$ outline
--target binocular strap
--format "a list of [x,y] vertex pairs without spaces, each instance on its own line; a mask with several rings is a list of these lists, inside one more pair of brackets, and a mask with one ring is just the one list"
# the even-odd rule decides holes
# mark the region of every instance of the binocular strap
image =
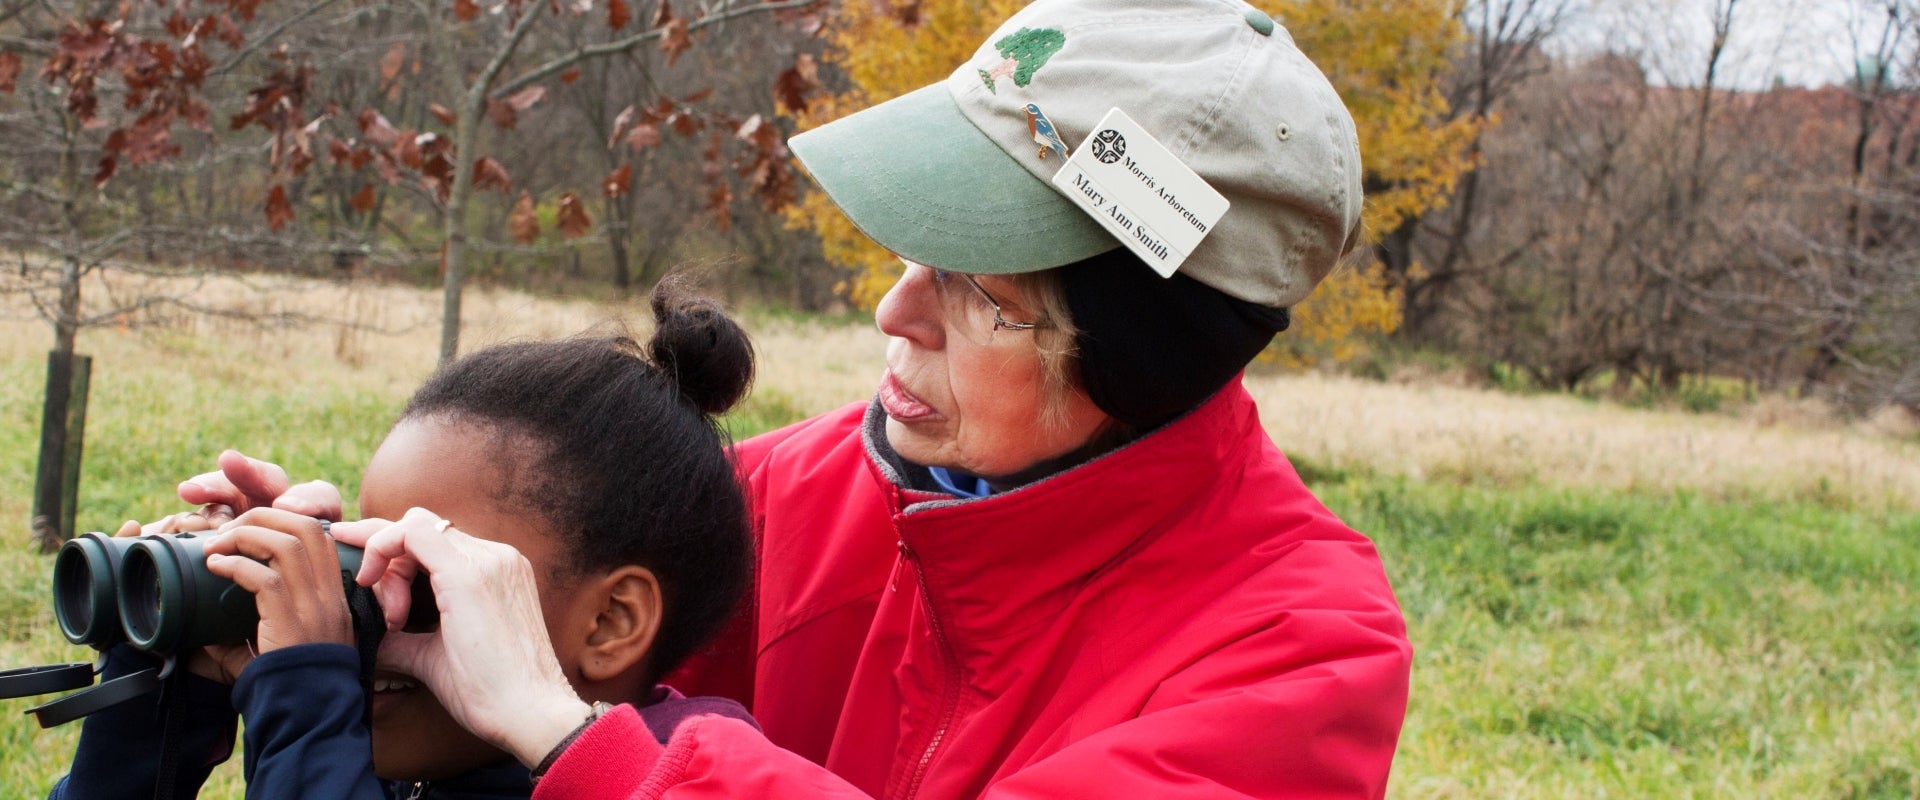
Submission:
[[42,704],[28,710],[43,728],[50,728],[76,720],[106,708],[152,692],[161,687],[161,670],[151,668],[122,676]]
[[154,800],[173,800],[180,765],[182,728],[188,715],[185,707],[187,691],[184,684],[188,674],[185,670],[173,670],[173,660],[169,659],[167,674],[161,688],[160,708],[163,721],[160,758],[154,792]]
[[359,658],[359,679],[363,695],[363,723],[371,732],[371,705],[374,692],[372,680],[377,652],[386,631],[384,616],[371,588],[359,585],[350,573],[343,571],[342,578],[348,606],[353,623],[355,644]]
[[0,699],[8,699],[80,689],[93,685],[95,666],[86,662],[36,666],[0,671]]

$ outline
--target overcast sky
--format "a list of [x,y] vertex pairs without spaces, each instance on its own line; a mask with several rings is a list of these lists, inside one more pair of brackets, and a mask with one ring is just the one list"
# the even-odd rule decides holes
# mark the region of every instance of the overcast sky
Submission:
[[[1735,0],[1733,31],[1717,84],[1753,88],[1763,87],[1778,79],[1806,87],[1847,81],[1861,52],[1872,52],[1885,25],[1884,0]],[[1585,6],[1563,25],[1560,47],[1581,50],[1610,47],[1636,53],[1655,81],[1674,84],[1699,84],[1712,34],[1713,8],[1727,0],[1585,0]]]

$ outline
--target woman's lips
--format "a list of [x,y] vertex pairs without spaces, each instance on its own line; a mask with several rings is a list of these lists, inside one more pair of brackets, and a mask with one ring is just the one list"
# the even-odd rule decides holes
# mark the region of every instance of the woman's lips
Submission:
[[910,422],[923,420],[937,416],[937,411],[904,388],[890,370],[884,377],[878,389],[878,396],[884,410],[890,418],[902,422]]

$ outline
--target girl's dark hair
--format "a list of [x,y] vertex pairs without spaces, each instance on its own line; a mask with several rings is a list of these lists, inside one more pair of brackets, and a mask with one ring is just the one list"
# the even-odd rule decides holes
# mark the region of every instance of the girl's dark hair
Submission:
[[735,607],[750,581],[752,543],[747,511],[715,419],[743,397],[753,377],[753,353],[745,332],[710,300],[685,293],[671,278],[657,286],[650,301],[657,328],[644,348],[628,335],[578,337],[564,341],[508,344],[482,350],[445,365],[411,398],[400,419],[439,417],[493,428],[501,455],[501,501],[539,516],[560,535],[570,575],[630,564],[648,567],[659,579],[665,608],[649,659],[649,679],[657,681],[713,636]]

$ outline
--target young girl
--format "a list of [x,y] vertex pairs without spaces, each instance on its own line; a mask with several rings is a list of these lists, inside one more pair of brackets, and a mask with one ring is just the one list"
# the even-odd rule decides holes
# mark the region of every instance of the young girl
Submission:
[[[744,504],[713,418],[741,399],[752,377],[752,354],[744,333],[714,306],[663,286],[652,298],[657,330],[645,348],[624,336],[499,346],[469,355],[443,368],[414,395],[363,473],[359,526],[429,525],[508,545],[532,565],[544,623],[566,681],[587,701],[634,704],[664,739],[681,717],[712,713],[747,718],[732,701],[682,698],[656,682],[714,635],[749,583],[751,539]],[[335,553],[318,519],[282,510],[259,507],[224,525],[207,546],[209,569],[254,592],[262,616],[255,641],[196,654],[182,730],[175,740],[183,754],[172,794],[191,797],[214,766],[231,753],[234,710],[245,719],[245,771],[250,797],[525,797],[532,791],[527,768],[462,728],[428,689],[444,666],[435,656],[439,634],[390,633],[382,643],[373,677],[370,730],[361,722],[367,707]],[[72,771],[52,796],[86,798],[151,794],[159,771],[155,701],[134,701],[88,718]],[[438,596],[442,617],[490,613],[485,598]],[[110,658],[113,672],[129,670],[148,657],[120,647]]]

